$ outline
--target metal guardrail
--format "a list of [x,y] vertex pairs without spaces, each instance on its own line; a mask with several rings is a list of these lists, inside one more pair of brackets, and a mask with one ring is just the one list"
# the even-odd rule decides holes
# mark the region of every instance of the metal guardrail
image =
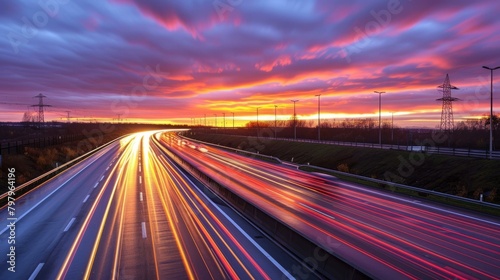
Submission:
[[218,148],[232,151],[237,153],[241,153],[249,155],[256,157],[259,157],[275,161],[280,164],[283,162],[279,159],[279,158],[271,156],[261,154],[238,149],[224,146],[216,144],[206,142],[194,139],[188,137],[183,135],[178,135],[181,137],[190,141],[198,143],[209,146],[217,147]]
[[299,167],[309,167],[331,173],[347,176],[366,181],[385,185],[392,186],[404,189],[437,196],[449,199],[460,201],[477,205],[482,206],[486,206],[494,208],[500,210],[500,205],[498,204],[481,201],[469,198],[462,197],[434,191],[406,185],[378,179],[352,174],[326,168],[316,166],[312,165],[299,165]]
[[[27,192],[33,189],[37,186],[55,177],[63,171],[64,171],[76,164],[108,146],[120,139],[127,136],[127,135],[117,138],[90,151],[66,163],[27,182],[23,184],[18,186],[14,189],[14,193],[18,196]],[[0,208],[4,207],[7,201],[9,191],[8,191],[0,195]]]

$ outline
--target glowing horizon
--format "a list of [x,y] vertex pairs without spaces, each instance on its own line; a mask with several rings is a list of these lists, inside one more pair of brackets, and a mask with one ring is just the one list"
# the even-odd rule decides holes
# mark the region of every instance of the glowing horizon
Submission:
[[[386,91],[382,96],[382,116],[385,121],[395,116],[394,123],[400,126],[435,127],[440,120],[441,103],[435,100],[441,97],[437,87],[449,73],[452,84],[461,89],[451,93],[462,100],[453,103],[455,121],[478,118],[489,113],[490,73],[480,66],[500,66],[497,47],[500,43],[499,19],[500,7],[492,0],[475,3],[468,1],[443,1],[430,5],[416,1],[389,0],[386,4],[369,1],[341,1],[334,3],[319,1],[233,1],[220,10],[209,0],[173,1],[126,0],[105,2],[97,1],[57,3],[57,9],[28,1],[6,2],[0,13],[0,29],[5,36],[0,38],[1,86],[2,102],[15,104],[0,104],[0,121],[21,121],[25,112],[33,112],[38,101],[34,96],[42,92],[46,97],[44,103],[54,106],[45,108],[45,121],[64,121],[68,110],[72,120],[89,120],[155,123],[190,124],[207,116],[207,122],[214,122],[216,113],[222,125],[222,113],[226,113],[226,122],[232,126],[232,113],[235,113],[235,126],[242,126],[247,122],[256,120],[256,108],[260,107],[259,120],[274,121],[274,106],[278,105],[277,111],[278,119],[290,119],[293,114],[291,99],[299,100],[296,105],[297,115],[306,120],[317,120],[317,95],[321,94],[321,119],[372,118],[378,121],[378,95],[372,91]],[[497,77],[494,81],[494,93],[499,91]]]

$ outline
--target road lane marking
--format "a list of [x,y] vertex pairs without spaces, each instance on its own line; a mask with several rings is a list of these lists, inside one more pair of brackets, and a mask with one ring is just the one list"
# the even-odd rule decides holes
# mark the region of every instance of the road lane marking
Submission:
[[143,199],[143,194],[144,193],[140,192],[140,200],[142,203]]
[[44,265],[44,263],[42,263],[38,264],[38,265],[31,275],[30,274],[29,280],[34,280]]
[[72,218],[64,230],[64,232],[67,232],[73,223],[74,223],[75,219],[76,218]]
[[142,184],[142,176],[139,176],[139,183]]
[[91,195],[87,195],[83,201],[84,204],[88,199],[90,196]]
[[139,165],[139,172],[141,172],[141,165]]
[[97,188],[98,184],[97,182],[94,187],[95,188]]
[[[41,200],[39,202],[29,209],[16,220],[15,223],[19,222],[22,219],[28,214],[42,203],[51,196],[57,191],[64,186],[71,180],[87,168],[92,164],[100,158],[98,157],[92,161],[79,171],[63,183],[57,188],[50,193]],[[1,232],[0,230],[0,235],[2,234],[9,229],[8,224]]]
[[103,180],[105,176],[103,175],[100,180],[101,182]]
[[141,223],[142,233],[142,237],[143,239],[147,238],[147,235],[145,222],[143,222]]
[[106,171],[108,171],[110,167],[109,165],[106,169]]
[[[214,202],[203,192],[199,191],[200,194],[205,197],[205,199],[225,217],[241,234],[261,252],[268,260],[272,263],[289,279],[294,279],[294,277],[278,262],[265,250],[251,237],[227,214]],[[196,186],[190,178],[189,178],[176,166],[172,163],[170,159],[166,159],[161,153],[160,156],[164,157],[167,162],[171,163],[172,167],[180,173],[192,186]],[[194,187],[194,189],[199,190],[197,187]]]

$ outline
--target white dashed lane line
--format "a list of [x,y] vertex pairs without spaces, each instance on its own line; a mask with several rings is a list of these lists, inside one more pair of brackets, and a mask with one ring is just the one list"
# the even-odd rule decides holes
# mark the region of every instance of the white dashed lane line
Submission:
[[147,238],[146,227],[145,222],[143,222],[141,223],[142,233],[142,237],[143,239]]
[[73,223],[74,223],[75,219],[76,218],[72,218],[64,230],[64,232],[67,232]]
[[34,280],[44,265],[44,263],[40,263],[33,272],[29,278],[29,280]]

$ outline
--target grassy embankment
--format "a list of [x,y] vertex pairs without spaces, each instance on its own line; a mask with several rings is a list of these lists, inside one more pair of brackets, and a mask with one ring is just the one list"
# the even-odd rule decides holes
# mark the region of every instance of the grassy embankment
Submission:
[[[292,161],[298,164],[309,164],[373,178],[385,180],[390,179],[394,182],[458,196],[478,199],[482,192],[485,201],[500,203],[498,188],[500,184],[500,161],[496,160],[479,159],[431,154],[424,154],[413,152],[355,147],[338,146],[322,144],[281,141],[263,138],[259,139],[239,136],[200,134],[186,136],[200,140],[225,146],[242,149],[276,157],[285,161]],[[383,187],[373,183],[368,185]],[[353,179],[345,177],[342,179]]]

